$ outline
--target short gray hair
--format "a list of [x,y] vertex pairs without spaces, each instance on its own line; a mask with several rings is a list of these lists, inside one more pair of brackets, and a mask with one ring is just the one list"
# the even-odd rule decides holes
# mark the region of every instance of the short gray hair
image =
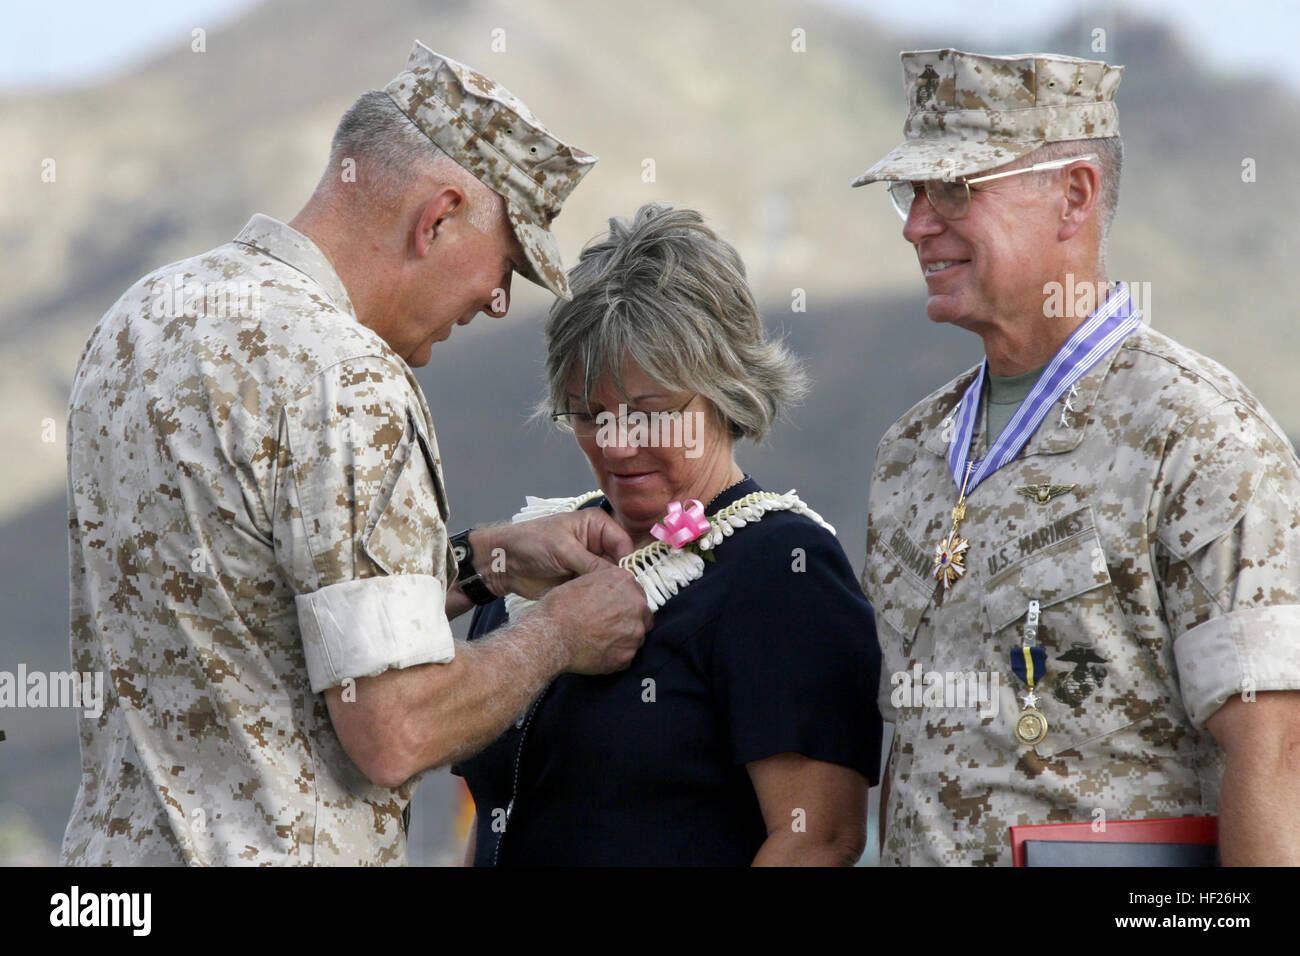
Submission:
[[329,164],[325,177],[333,188],[344,184],[339,171],[346,159],[353,159],[358,167],[357,182],[378,202],[387,203],[400,196],[422,177],[431,176],[438,182],[459,185],[470,196],[468,221],[481,231],[489,232],[504,212],[504,203],[500,196],[444,152],[405,115],[387,93],[381,90],[371,90],[362,94],[344,114],[337,126],[332,140]]
[[[1121,136],[1112,137],[1074,140],[1049,143],[1035,151],[1027,159],[1030,164],[1055,160],[1091,153],[1097,154],[1098,158],[1095,162],[1099,170],[1100,186],[1096,204],[1101,226],[1100,243],[1103,255],[1117,208],[1124,152]],[[1059,170],[1045,172],[1058,174]]]
[[553,304],[546,326],[548,394],[538,412],[564,411],[567,385],[574,368],[582,368],[584,397],[607,375],[626,397],[621,364],[630,358],[653,380],[669,388],[698,393],[711,401],[732,438],[762,439],[777,416],[807,393],[808,380],[799,360],[779,341],[767,339],[739,253],[706,224],[697,211],[650,203],[642,206],[630,221],[610,218],[608,235],[589,242],[568,277],[574,298]]

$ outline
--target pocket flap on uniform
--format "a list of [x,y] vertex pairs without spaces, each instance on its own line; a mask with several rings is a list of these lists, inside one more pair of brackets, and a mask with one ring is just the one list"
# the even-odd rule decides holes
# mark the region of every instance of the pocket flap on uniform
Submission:
[[412,419],[408,419],[408,433],[397,454],[404,455],[381,508],[370,520],[362,545],[364,551],[376,565],[389,574],[427,574],[442,578],[453,565],[445,525],[447,512],[440,477],[418,428]]
[[990,632],[994,632],[1026,616],[1030,600],[1038,600],[1042,609],[1111,582],[1091,508],[1085,507],[1063,517],[1050,520],[1001,545],[997,552],[1010,557],[1009,562],[988,579],[984,608]]
[[440,516],[445,523],[449,516],[449,509],[436,444],[425,435],[412,414],[410,423],[415,432],[419,447],[433,483]]
[[875,613],[906,640],[912,637],[924,612],[933,599],[935,581],[929,574],[933,561],[927,551],[911,539],[900,524],[883,527],[876,554],[867,556],[876,581],[868,594]]

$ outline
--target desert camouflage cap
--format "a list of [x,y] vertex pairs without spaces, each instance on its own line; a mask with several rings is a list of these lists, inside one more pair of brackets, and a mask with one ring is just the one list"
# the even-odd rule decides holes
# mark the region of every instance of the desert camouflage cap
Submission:
[[1050,142],[1117,136],[1120,130],[1114,98],[1124,67],[1067,56],[1042,54],[1007,57],[979,55],[952,49],[901,52],[908,111],[904,129],[905,140],[853,182],[853,187],[883,180],[954,179],[1006,164]]
[[417,40],[401,73],[384,88],[399,108],[441,149],[504,198],[510,222],[528,260],[521,274],[563,298],[571,298],[557,243],[549,228],[565,199],[598,158],[556,139],[533,115],[528,107],[503,87],[473,69],[435,52]]

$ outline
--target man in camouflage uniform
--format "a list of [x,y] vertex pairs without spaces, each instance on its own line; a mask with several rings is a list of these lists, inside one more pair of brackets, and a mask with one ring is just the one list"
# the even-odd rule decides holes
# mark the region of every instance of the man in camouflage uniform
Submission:
[[[880,707],[896,726],[882,811],[885,864],[1008,864],[1011,858],[1008,826],[1217,814],[1224,862],[1300,862],[1300,763],[1300,464],[1277,424],[1230,372],[1143,324],[1126,288],[1106,282],[1104,247],[1122,159],[1114,97],[1122,68],[1061,56],[988,57],[941,49],[902,54],[909,108],[903,142],[855,182],[887,181],[928,285],[927,315],[981,335],[987,360],[929,395],[891,427],[879,444],[870,495],[864,587],[877,612],[884,660]],[[972,704],[970,674],[987,675],[988,699]]]
[[[382,864],[406,862],[405,816],[418,772],[468,754],[496,737],[556,672],[602,673],[628,665],[650,616],[638,584],[607,559],[631,551],[631,542],[604,514],[476,530],[470,540],[479,564],[458,569],[445,528],[448,512],[432,418],[410,366],[427,363],[431,346],[480,312],[505,314],[512,269],[564,296],[568,291],[550,223],[594,158],[555,139],[508,90],[417,43],[403,72],[386,89],[362,95],[338,125],[329,169],[292,226],[257,214],[231,243],[148,275],[125,293],[94,330],[77,369],[69,410],[71,648],[78,670],[106,672],[111,688],[101,717],[81,719],[82,782],[64,841],[63,860],[75,864]],[[447,619],[472,605],[457,581],[479,571],[491,591],[543,596],[536,613],[492,641],[456,646]]]

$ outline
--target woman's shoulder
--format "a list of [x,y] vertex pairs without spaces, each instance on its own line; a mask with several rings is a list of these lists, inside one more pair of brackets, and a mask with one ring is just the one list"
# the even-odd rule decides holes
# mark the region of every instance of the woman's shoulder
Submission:
[[755,569],[783,569],[788,571],[791,560],[802,558],[834,559],[837,564],[849,560],[833,530],[812,517],[792,510],[767,512],[759,521],[746,526],[732,536],[733,540],[720,545],[719,554],[730,546],[738,558],[743,551],[744,560]]
[[776,538],[799,538],[810,543],[819,542],[828,545],[838,546],[838,541],[834,529],[808,515],[792,510],[768,511],[755,525],[756,534],[752,539],[755,543],[759,540],[767,541]]

